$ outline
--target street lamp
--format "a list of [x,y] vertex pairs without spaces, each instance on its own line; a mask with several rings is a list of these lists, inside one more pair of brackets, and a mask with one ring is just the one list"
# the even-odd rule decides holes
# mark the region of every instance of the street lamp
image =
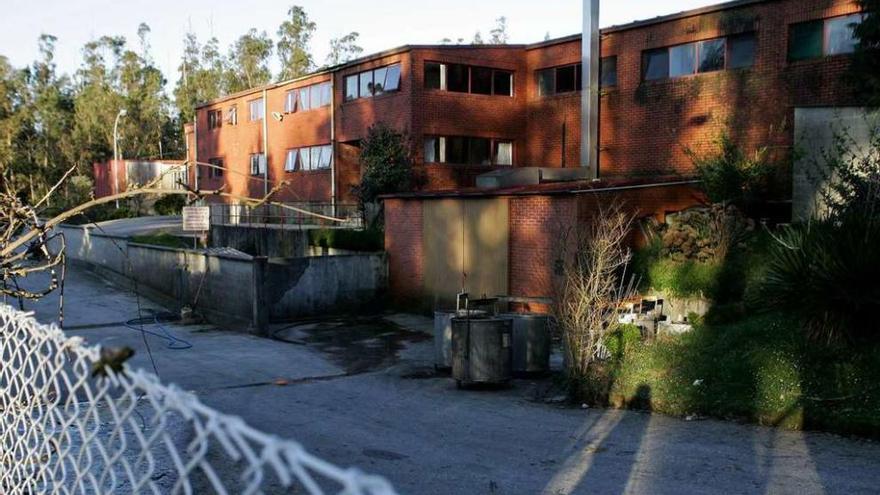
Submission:
[[[123,108],[119,110],[114,123],[113,137],[114,155],[114,160],[112,169],[114,177],[114,194],[119,194],[118,171],[117,169],[119,157],[118,148],[118,127],[119,119],[127,114],[127,110]],[[117,197],[115,204],[117,210],[119,207],[119,199]]]

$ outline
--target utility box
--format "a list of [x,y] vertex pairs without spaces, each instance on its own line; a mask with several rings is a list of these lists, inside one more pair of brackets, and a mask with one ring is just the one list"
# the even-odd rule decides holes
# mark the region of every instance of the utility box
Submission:
[[508,318],[487,317],[479,318],[452,318],[452,373],[458,387],[474,384],[503,384],[508,382],[512,375],[512,320]]

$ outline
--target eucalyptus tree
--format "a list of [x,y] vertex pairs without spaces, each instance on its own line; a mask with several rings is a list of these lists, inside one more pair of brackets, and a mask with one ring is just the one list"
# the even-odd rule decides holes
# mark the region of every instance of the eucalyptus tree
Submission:
[[[281,63],[281,71],[279,75],[279,80],[286,80],[298,77],[306,74],[312,70],[314,66],[313,58],[309,49],[309,44],[316,29],[316,23],[310,20],[302,6],[294,5],[288,11],[289,18],[282,23],[277,32],[279,39],[277,43],[277,53]],[[355,41],[358,33],[352,33]]]

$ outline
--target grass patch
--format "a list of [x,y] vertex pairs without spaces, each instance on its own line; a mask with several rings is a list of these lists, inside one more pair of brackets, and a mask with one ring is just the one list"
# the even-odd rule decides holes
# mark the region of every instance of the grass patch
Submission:
[[309,242],[311,246],[357,251],[363,251],[367,252],[382,251],[384,248],[384,232],[378,229],[370,228],[365,230],[343,229],[317,229],[309,230]]
[[632,331],[624,327],[622,335],[610,334],[608,347],[617,339],[627,344],[615,346],[610,358],[595,369],[584,385],[581,399],[616,407],[642,408],[678,416],[693,414],[750,421],[794,429],[813,429],[880,438],[880,346],[859,347],[818,345],[805,339],[796,321],[780,313],[755,316],[729,324],[698,323],[693,331],[684,335],[665,337],[652,342],[632,339]]
[[192,243],[167,233],[157,233],[159,234],[141,235],[131,237],[130,241],[136,243],[160,246],[174,248],[187,248],[192,247]]

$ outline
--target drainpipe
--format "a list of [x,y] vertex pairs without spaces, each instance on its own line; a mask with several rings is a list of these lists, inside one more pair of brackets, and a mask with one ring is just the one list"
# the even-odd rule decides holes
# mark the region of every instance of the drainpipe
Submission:
[[598,148],[599,75],[600,44],[599,29],[599,0],[583,0],[582,65],[581,120],[581,166],[587,168],[587,178],[593,179],[598,178]]
[[199,189],[199,183],[198,174],[199,170],[198,159],[198,111],[197,109],[194,117],[193,132],[193,146],[194,150],[193,155],[193,164],[194,189],[197,190]]
[[269,118],[267,95],[267,90],[263,89],[262,94],[264,111],[263,120],[263,141],[262,145],[263,149],[264,165],[264,197],[269,193],[269,181],[268,142],[268,116]]
[[335,93],[335,80],[336,74],[332,72],[330,81],[331,87],[330,129],[331,149],[331,166],[330,170],[331,174],[331,200],[332,216],[337,216],[336,204],[337,200],[336,171],[337,156],[336,149],[335,124],[335,104],[336,100]]

